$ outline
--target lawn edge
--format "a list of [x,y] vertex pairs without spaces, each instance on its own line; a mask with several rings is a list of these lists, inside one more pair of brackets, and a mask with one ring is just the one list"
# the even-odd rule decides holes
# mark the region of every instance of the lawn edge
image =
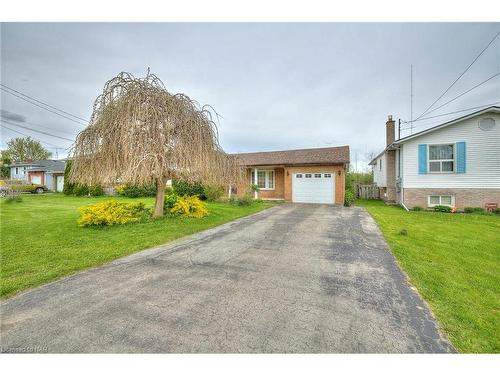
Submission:
[[355,206],[367,212],[374,221],[376,225],[383,237],[392,256],[394,257],[396,265],[405,277],[406,280],[411,289],[415,292],[424,303],[428,309],[432,317],[435,321],[437,325],[439,335],[451,345],[455,352],[459,354],[463,354],[463,352],[458,349],[452,341],[450,337],[444,328],[441,322],[436,315],[433,310],[432,306],[424,297],[420,292],[416,285],[414,285],[410,276],[405,270],[401,264],[398,258],[391,247],[389,242],[375,217],[372,215],[366,207],[355,205]]
[[134,257],[141,258],[145,256],[141,253],[149,252],[153,253],[168,250],[168,248],[177,246],[189,241],[194,237],[198,236],[207,232],[214,231],[224,226],[228,226],[242,220],[268,212],[279,207],[281,205],[271,205],[256,212],[246,215],[244,215],[234,219],[194,233],[184,236],[178,238],[153,247],[138,250],[134,252],[94,266],[87,267],[57,278],[51,281],[25,289],[13,294],[0,297],[0,305],[2,306],[13,299],[34,291],[43,288],[70,278],[76,277],[81,274],[94,271],[100,268],[127,263],[129,263],[124,259]]

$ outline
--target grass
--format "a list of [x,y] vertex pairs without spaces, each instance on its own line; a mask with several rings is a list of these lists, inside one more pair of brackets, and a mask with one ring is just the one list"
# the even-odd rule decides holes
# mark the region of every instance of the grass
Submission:
[[[470,214],[457,214],[426,212],[407,212],[398,207],[385,205],[382,201],[357,201],[357,205],[365,207],[377,222],[399,263],[409,276],[411,282],[430,305],[433,312],[453,344],[459,351],[469,353],[500,353],[500,217]],[[407,229],[407,236],[399,234],[402,229]]]
[[[110,197],[68,197],[61,194],[49,194],[41,196],[24,195],[22,202],[6,202],[2,200],[0,204],[1,265],[0,296],[5,298],[26,289],[40,285],[87,268],[97,266],[126,255],[219,225],[270,207],[271,203],[255,202],[248,206],[236,206],[225,203],[206,203],[210,215],[202,219],[169,217],[136,224],[97,228],[77,227],[78,207],[108,199]],[[118,197],[123,201],[142,201],[149,205],[153,206],[153,198],[138,198],[134,199]]]

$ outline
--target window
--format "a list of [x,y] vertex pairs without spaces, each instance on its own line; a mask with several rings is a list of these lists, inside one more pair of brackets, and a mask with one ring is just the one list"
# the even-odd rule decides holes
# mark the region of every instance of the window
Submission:
[[382,171],[382,159],[379,159],[379,171]]
[[19,172],[18,167],[15,168],[15,173],[16,175],[20,173]]
[[446,144],[444,145],[429,145],[429,172],[436,173],[448,173],[454,171],[454,144]]
[[296,178],[302,178],[302,174],[296,174]]
[[[260,189],[265,190],[274,190],[274,184],[275,186],[274,179],[274,170],[258,170],[257,173],[257,184]],[[251,174],[252,182],[253,184],[255,180],[255,175],[253,170]]]
[[450,195],[430,195],[428,198],[428,205],[429,207],[433,207],[437,205],[441,205],[453,207],[454,205],[454,197]]
[[305,178],[311,178],[312,176],[312,174],[305,174]]
[[327,178],[331,178],[331,174],[329,172],[328,174],[324,174],[324,177]]
[[318,174],[314,174],[314,177],[317,178],[321,178],[321,174],[319,172]]

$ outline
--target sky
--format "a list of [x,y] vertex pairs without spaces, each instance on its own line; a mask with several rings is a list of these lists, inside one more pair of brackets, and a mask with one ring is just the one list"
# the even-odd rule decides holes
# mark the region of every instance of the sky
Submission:
[[[349,145],[351,149],[351,164],[358,170],[367,169],[370,154],[377,153],[385,147],[385,122],[389,113],[397,120],[410,121],[410,66],[413,65],[413,118],[417,118],[469,65],[500,29],[499,23],[101,23],[1,23],[1,84],[85,119],[90,117],[94,100],[101,92],[105,82],[124,70],[142,78],[149,67],[171,93],[183,92],[203,104],[209,104],[221,115],[219,128],[220,142],[224,150],[231,153]],[[84,126],[60,117],[1,91],[2,122],[1,147],[11,138],[25,134],[39,140],[59,158],[65,157],[74,137]],[[500,72],[500,37],[498,37],[468,71],[436,105],[442,104],[490,77]],[[500,75],[495,78],[429,115],[435,115],[500,102]],[[468,112],[461,113],[413,123],[415,132]],[[33,132],[26,127],[63,138]],[[402,136],[409,135],[410,130],[403,130]]]

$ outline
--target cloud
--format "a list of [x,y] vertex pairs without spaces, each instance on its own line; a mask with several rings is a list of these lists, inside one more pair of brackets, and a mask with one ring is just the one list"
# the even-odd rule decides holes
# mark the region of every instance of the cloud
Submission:
[[1,118],[5,120],[21,123],[22,123],[26,122],[26,117],[20,114],[15,113],[7,111],[2,109],[1,112]]

